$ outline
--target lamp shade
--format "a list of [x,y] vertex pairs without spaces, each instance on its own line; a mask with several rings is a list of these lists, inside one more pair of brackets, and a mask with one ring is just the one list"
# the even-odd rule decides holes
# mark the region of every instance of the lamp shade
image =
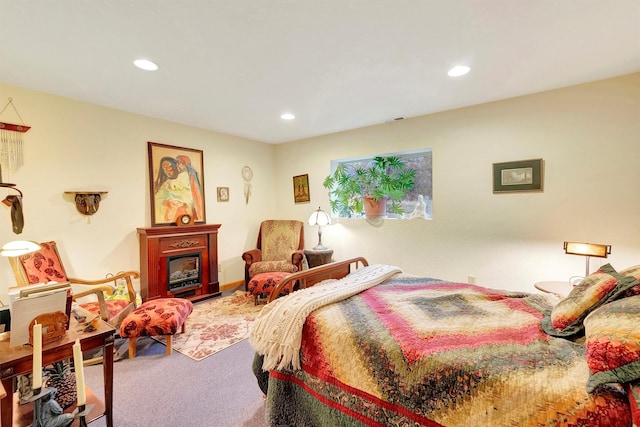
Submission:
[[568,254],[606,258],[611,252],[611,246],[602,244],[583,243],[575,242],[564,242],[565,253]]
[[318,206],[318,209],[312,212],[310,216],[308,221],[309,225],[313,226],[317,225],[320,226],[331,225],[331,219],[329,215]]
[[585,277],[589,275],[589,261],[591,257],[607,258],[608,254],[611,254],[611,246],[609,245],[588,243],[572,242],[568,242],[564,241],[564,249],[566,254],[570,254],[584,256],[586,257]]
[[40,249],[41,247],[38,243],[31,241],[23,240],[21,241],[12,241],[5,244],[0,250],[0,256],[10,257],[11,256],[18,256],[34,252]]

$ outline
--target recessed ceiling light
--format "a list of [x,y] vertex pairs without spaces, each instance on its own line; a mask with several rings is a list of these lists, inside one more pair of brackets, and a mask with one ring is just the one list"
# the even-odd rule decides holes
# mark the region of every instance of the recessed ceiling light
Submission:
[[470,71],[470,67],[458,65],[452,68],[448,71],[448,75],[452,77],[456,77],[461,76],[466,74]]
[[295,115],[294,115],[290,113],[284,113],[279,117],[284,120],[291,120],[295,119]]
[[133,62],[135,66],[143,70],[152,71],[158,70],[159,67],[153,62],[149,60],[145,59],[138,59]]

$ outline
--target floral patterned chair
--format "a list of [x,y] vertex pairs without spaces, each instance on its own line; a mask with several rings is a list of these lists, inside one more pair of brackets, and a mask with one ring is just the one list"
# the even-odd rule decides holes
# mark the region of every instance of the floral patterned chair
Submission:
[[278,272],[291,273],[302,270],[302,265],[305,259],[304,252],[304,233],[303,222],[295,220],[264,220],[260,226],[256,248],[243,253],[242,257],[245,262],[245,290],[249,291],[249,284],[254,277],[261,274]]
[[[104,321],[117,328],[126,315],[135,309],[137,296],[131,279],[139,279],[139,273],[135,271],[123,272],[103,279],[93,280],[86,280],[67,277],[57,249],[56,241],[40,243],[41,247],[38,251],[15,257],[9,257],[9,261],[12,267],[18,286],[22,286],[53,281],[58,282],[68,282],[74,285],[82,285],[82,290],[77,292],[74,288],[73,299],[76,300],[93,294],[96,301],[80,302],[80,306],[92,314],[101,316]],[[122,282],[120,286],[116,285]]]

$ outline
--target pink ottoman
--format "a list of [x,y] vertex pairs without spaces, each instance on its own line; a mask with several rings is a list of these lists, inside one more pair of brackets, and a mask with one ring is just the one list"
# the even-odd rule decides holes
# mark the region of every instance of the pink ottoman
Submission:
[[184,334],[185,328],[185,321],[193,309],[193,304],[189,300],[178,298],[160,298],[145,302],[132,312],[126,316],[120,326],[120,336],[124,338],[129,338],[129,358],[134,358],[136,349],[136,341],[138,337],[147,336],[166,336],[166,355],[170,355],[172,351],[171,345],[172,341],[172,336],[180,329]]
[[[266,298],[281,280],[288,275],[293,273],[287,272],[269,272],[267,273],[261,273],[252,277],[248,284],[247,288],[249,293],[254,296],[256,306],[260,298]],[[283,289],[280,295],[285,295],[291,292],[287,289]]]

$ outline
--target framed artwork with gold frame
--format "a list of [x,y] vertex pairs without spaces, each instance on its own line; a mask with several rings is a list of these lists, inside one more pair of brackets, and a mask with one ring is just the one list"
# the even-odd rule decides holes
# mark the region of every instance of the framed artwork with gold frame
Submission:
[[152,142],[148,142],[148,156],[152,226],[159,226],[176,225],[179,219],[184,219],[187,214],[194,224],[206,224],[204,180],[203,151],[199,150]]
[[309,182],[308,178],[308,174],[293,176],[294,201],[296,203],[301,203],[310,202]]

